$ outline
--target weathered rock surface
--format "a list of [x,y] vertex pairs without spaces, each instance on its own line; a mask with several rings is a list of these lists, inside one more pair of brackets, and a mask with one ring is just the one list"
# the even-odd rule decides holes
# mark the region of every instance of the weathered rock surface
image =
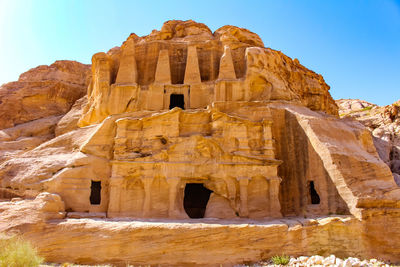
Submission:
[[57,61],[49,66],[40,66],[32,69],[22,74],[18,81],[5,84],[0,87],[0,163],[6,160],[17,156],[40,145],[42,143],[51,139],[60,134],[76,128],[78,118],[73,118],[81,115],[81,109],[79,109],[79,103],[84,103],[84,99],[77,103],[78,108],[74,107],[72,112],[63,119],[63,115],[68,112],[77,99],[84,96],[86,92],[90,77],[89,67],[91,66],[72,61]]
[[[334,254],[339,258],[355,257],[370,258],[376,253],[371,246],[372,241],[368,235],[363,233],[363,223],[351,217],[339,216],[312,218],[296,218],[271,221],[241,220],[225,220],[205,219],[195,222],[188,220],[173,221],[169,220],[161,220],[133,221],[125,219],[106,220],[102,219],[61,219],[64,213],[58,195],[49,195],[44,196],[40,195],[34,200],[15,200],[11,202],[0,203],[1,214],[0,218],[2,230],[16,233],[21,232],[38,247],[39,252],[48,261],[61,263],[68,262],[91,264],[111,263],[120,266],[154,264],[181,266],[201,265],[210,266],[228,265],[253,262],[284,254],[293,256],[312,255],[316,254],[326,256]],[[303,260],[312,261],[325,260],[324,258],[311,257]],[[385,259],[395,261],[395,257]],[[30,216],[25,215],[29,212]]]
[[19,229],[27,230],[30,228],[38,227],[39,225],[43,225],[48,221],[54,219],[61,219],[65,217],[65,212],[64,203],[58,195],[45,192],[39,194],[35,199],[29,200],[24,200],[20,198],[14,198],[8,202],[0,202],[0,209],[1,213],[0,220],[0,231],[3,232]]
[[400,186],[400,100],[390,105],[384,106],[379,106],[360,100],[346,99],[336,100],[339,107],[339,113],[342,118],[353,118],[361,123],[370,130],[373,136],[374,143],[381,159],[390,167],[397,182]]
[[88,72],[90,66],[72,61],[57,61],[49,66],[40,66],[32,69],[22,74],[18,81],[4,84],[0,87],[0,129],[9,128],[19,124],[50,116],[61,115],[67,112],[74,103],[74,102],[85,94],[89,79]]
[[[206,25],[192,21],[167,21],[161,29],[141,38],[132,33],[120,47],[95,54],[92,59],[91,74],[87,74],[87,66],[81,65],[81,72],[59,70],[61,62],[52,67],[40,67],[29,76],[23,75],[18,83],[29,86],[38,80],[41,85],[49,78],[52,84],[66,84],[76,89],[73,94],[65,96],[63,90],[47,89],[64,100],[56,100],[54,105],[46,105],[51,97],[40,97],[45,108],[39,112],[31,105],[32,117],[21,111],[4,118],[4,128],[0,133],[0,191],[3,197],[21,196],[27,200],[4,202],[0,222],[3,230],[20,232],[37,245],[41,253],[50,261],[73,261],[81,263],[155,264],[176,265],[234,263],[259,260],[276,254],[307,255],[319,253],[325,255],[377,257],[400,262],[400,190],[391,171],[367,128],[355,120],[338,118],[338,109],[323,78],[280,52],[266,47],[255,33],[233,26],[225,26],[212,33]],[[40,214],[44,194],[51,194],[46,201],[64,203],[55,208],[58,217],[34,218],[24,217],[28,206]],[[365,111],[370,108],[370,103],[338,103],[349,110],[359,107]],[[397,126],[397,107],[387,108],[386,117]],[[4,95],[8,109],[15,96],[10,88]],[[77,92],[89,81],[86,98]],[[17,95],[24,95],[26,88],[22,88]],[[14,216],[15,224],[7,223]],[[196,222],[192,219],[206,217]]]
[[76,101],[69,111],[59,120],[56,126],[55,131],[55,135],[58,136],[76,129],[78,128],[78,122],[81,116],[82,116],[82,112],[83,108],[87,105],[87,96],[84,96]]
[[53,138],[54,138],[54,131],[56,126],[62,115],[58,116],[51,116],[28,122],[17,125],[17,126],[1,130],[0,131],[0,163],[8,159],[13,158],[22,153],[32,149],[38,146],[42,143]]

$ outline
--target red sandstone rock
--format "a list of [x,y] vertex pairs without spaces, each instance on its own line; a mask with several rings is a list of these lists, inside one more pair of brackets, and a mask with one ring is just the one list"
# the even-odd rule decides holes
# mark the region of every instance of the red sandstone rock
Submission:
[[0,87],[0,129],[8,128],[23,123],[50,116],[66,114],[74,102],[85,94],[89,79],[88,72],[90,66],[72,61],[57,61],[49,66],[40,66],[32,69],[22,74],[18,81],[4,84]]

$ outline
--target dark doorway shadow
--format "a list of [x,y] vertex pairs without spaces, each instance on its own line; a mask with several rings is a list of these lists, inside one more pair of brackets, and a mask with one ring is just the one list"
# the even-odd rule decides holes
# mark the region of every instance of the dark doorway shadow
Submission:
[[91,181],[91,186],[90,203],[93,205],[100,205],[101,201],[101,182],[99,181]]
[[182,109],[185,109],[184,96],[183,94],[171,94],[170,97],[170,102],[169,109],[171,109],[175,107],[178,107]]
[[195,183],[189,183],[185,185],[184,200],[184,208],[186,212],[190,218],[204,218],[205,210],[206,212],[206,207],[212,191],[204,187],[203,184]]

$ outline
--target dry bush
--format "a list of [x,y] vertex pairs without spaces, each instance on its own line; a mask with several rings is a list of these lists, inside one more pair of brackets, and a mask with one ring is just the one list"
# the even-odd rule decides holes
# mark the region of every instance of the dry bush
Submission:
[[43,258],[39,256],[35,248],[29,242],[24,240],[20,237],[16,236],[8,237],[4,236],[0,236],[0,267],[18,267],[27,266],[32,267],[39,266],[43,262]]

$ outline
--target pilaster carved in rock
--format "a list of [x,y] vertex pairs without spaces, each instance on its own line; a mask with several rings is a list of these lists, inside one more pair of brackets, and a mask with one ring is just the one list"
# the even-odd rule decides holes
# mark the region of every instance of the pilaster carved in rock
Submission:
[[239,181],[240,193],[240,208],[239,212],[241,217],[247,217],[249,216],[248,203],[248,188],[249,180],[252,178],[246,177],[238,177],[237,180]]
[[180,212],[176,204],[177,202],[177,195],[181,179],[177,177],[167,177],[166,180],[169,186],[169,210],[168,215],[169,213],[169,218],[175,218],[179,216]]
[[277,177],[272,177],[268,179],[269,183],[269,191],[270,199],[269,197],[270,207],[270,216],[273,217],[282,217],[281,210],[281,208],[279,200],[279,190],[280,184],[282,179],[281,178],[276,176]]
[[121,193],[121,189],[123,188],[124,179],[123,177],[115,176],[117,177],[113,177],[110,179],[109,190],[109,195],[110,193],[109,202],[108,213],[110,217],[112,217],[120,212]]

